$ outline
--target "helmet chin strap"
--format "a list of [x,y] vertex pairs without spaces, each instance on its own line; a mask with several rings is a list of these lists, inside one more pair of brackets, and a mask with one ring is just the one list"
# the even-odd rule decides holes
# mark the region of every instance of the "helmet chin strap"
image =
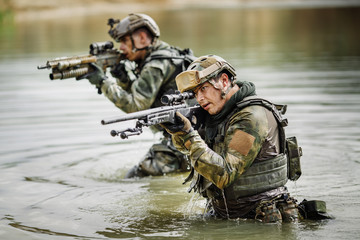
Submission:
[[154,39],[152,39],[152,41],[150,45],[148,46],[146,46],[142,48],[136,48],[135,45],[132,35],[133,34],[130,34],[130,38],[132,43],[132,52],[134,53],[138,51],[145,50],[147,50],[151,48],[154,41]]
[[132,52],[134,53],[138,51],[145,50],[149,49],[150,47],[151,46],[146,46],[142,48],[136,48],[132,37],[131,36],[132,48]]
[[137,48],[133,46],[132,51],[134,53],[138,51],[145,50],[149,49],[150,47],[151,46],[147,46],[142,48]]
[[221,88],[215,85],[216,83],[214,79],[209,80],[209,83],[211,83],[215,89],[220,90],[221,92],[221,97],[223,100],[230,91],[233,85],[231,81],[231,83],[227,89],[225,91]]
[[230,91],[232,87],[231,84],[225,91],[221,90],[221,98],[222,96],[223,100]]

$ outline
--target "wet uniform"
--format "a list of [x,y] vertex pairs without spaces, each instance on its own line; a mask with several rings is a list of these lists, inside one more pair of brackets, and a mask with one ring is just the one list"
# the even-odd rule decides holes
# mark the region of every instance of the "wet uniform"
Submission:
[[[297,213],[293,199],[289,197],[288,191],[284,185],[287,181],[287,159],[282,146],[280,127],[272,111],[260,105],[251,105],[247,106],[242,103],[252,96],[254,92],[244,93],[243,89],[244,83],[237,82],[240,88],[224,106],[220,113],[210,116],[205,128],[205,139],[204,141],[196,131],[189,132],[188,136],[183,137],[183,142],[174,139],[178,148],[185,153],[189,153],[193,168],[191,176],[192,180],[190,187],[208,199],[209,205],[208,213],[221,218],[256,218],[261,220],[273,222],[286,218],[297,218]],[[285,213],[277,211],[285,208]]]
[[[108,79],[103,81],[101,88],[102,93],[119,108],[128,113],[147,109],[162,106],[160,99],[162,95],[173,93],[176,89],[175,76],[184,69],[184,61],[180,55],[179,49],[172,47],[163,41],[157,40],[148,51],[146,56],[143,61],[137,63],[136,68],[130,74],[126,74],[121,77],[117,77],[117,83]],[[157,128],[152,128],[153,131],[164,131],[164,137],[160,143],[153,145],[140,163],[127,173],[127,177],[155,175],[163,175],[161,174],[177,171],[184,171],[188,169],[187,157],[176,150],[171,143],[171,137],[163,129]]]

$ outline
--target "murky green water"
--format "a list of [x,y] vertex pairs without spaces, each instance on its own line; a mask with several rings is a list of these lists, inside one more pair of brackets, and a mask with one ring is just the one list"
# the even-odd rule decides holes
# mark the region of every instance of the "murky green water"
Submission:
[[50,81],[46,70],[39,71],[35,67],[54,57],[87,54],[89,42],[108,40],[106,22],[109,15],[74,18],[70,20],[29,21],[18,23],[8,23],[0,27],[0,239],[103,239],[110,238],[133,239],[357,239],[360,235],[360,185],[360,44],[360,32],[357,25],[360,21],[360,8],[329,8],[305,9],[244,9],[171,11],[149,12],[160,25],[163,40],[181,47],[191,47],[197,55],[212,53],[220,55],[231,62],[237,70],[240,79],[255,82],[258,94],[276,102],[288,104],[289,135],[296,135],[304,152],[302,160],[303,175],[297,183],[289,182],[288,187],[300,202],[303,198],[326,200],[329,212],[336,220],[277,225],[238,220],[204,220],[201,216],[204,201],[186,192],[187,186],[182,185],[184,174],[123,181],[124,173],[137,162],[157,138],[147,129],[143,135],[126,140],[111,137],[109,133],[112,128],[123,129],[127,124],[102,126],[99,120],[122,114],[86,81]]

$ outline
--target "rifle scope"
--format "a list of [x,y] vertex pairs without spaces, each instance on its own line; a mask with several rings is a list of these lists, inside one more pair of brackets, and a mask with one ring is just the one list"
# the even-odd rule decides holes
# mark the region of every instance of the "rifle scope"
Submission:
[[189,92],[180,93],[172,94],[167,94],[162,96],[161,99],[162,104],[167,105],[179,104],[183,102],[182,101],[187,99],[191,99],[195,97],[194,93],[189,91]]
[[112,41],[106,41],[104,42],[97,42],[91,43],[89,47],[90,49],[90,54],[95,55],[96,55],[109,49],[111,49],[115,46],[114,45]]

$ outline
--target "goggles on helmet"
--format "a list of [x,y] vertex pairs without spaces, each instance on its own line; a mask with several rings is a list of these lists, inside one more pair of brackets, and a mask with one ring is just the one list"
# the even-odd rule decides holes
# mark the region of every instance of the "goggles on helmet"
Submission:
[[219,62],[219,61],[200,71],[198,70],[187,70],[179,74],[176,78],[176,83],[179,91],[182,92],[193,90],[198,86],[214,78],[219,73],[224,69],[228,70],[230,74],[234,77],[236,76],[235,69],[226,62]]

